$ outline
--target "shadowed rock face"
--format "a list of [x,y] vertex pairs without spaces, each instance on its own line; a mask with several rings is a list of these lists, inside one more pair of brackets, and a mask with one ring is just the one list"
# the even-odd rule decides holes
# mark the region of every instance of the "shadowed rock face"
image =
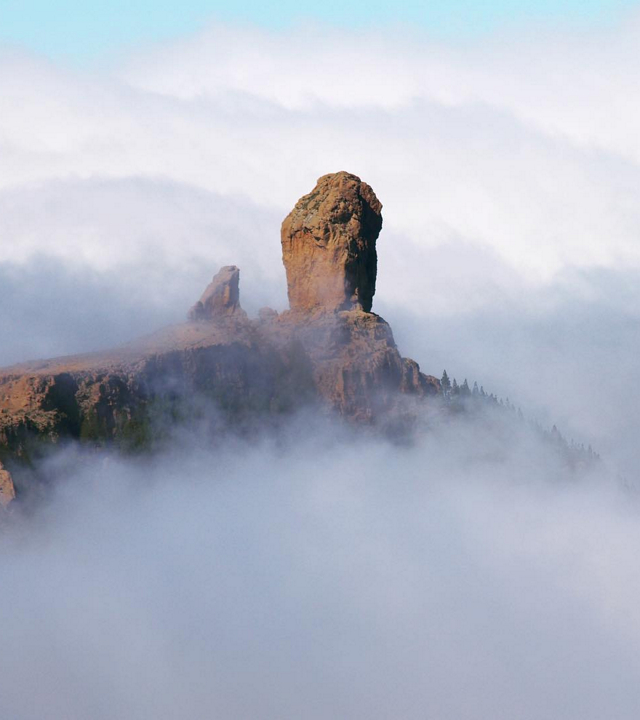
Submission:
[[219,422],[211,433],[269,418],[268,423],[305,406],[402,437],[412,432],[422,401],[441,392],[438,379],[423,374],[415,362],[400,356],[388,323],[369,311],[376,286],[376,241],[382,222],[381,205],[370,187],[355,176],[342,172],[321,177],[312,193],[300,199],[282,225],[283,260],[286,268],[291,311],[279,314],[263,307],[257,320],[249,320],[239,303],[239,269],[234,266],[222,267],[188,315],[189,322],[169,327],[122,347],[100,353],[38,361],[0,370],[0,459],[0,505],[14,498],[13,475],[19,497],[24,488],[13,471],[31,465],[48,447],[70,438],[98,447],[110,444],[135,450],[158,443],[158,430],[197,417],[203,406],[213,406]]
[[206,321],[240,312],[239,293],[239,269],[235,266],[225,266],[214,276],[212,282],[208,285],[200,299],[189,311],[188,319],[192,321]]
[[381,205],[371,187],[354,175],[343,171],[321,177],[312,192],[300,199],[282,224],[281,236],[283,260],[286,269],[290,307],[293,312],[333,311],[358,309],[367,312],[371,310],[377,271],[376,241],[382,226]]

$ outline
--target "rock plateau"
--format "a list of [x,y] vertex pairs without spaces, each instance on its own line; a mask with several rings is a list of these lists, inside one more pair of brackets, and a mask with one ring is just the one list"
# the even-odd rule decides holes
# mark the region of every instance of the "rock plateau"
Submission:
[[0,370],[0,462],[0,502],[7,503],[15,496],[10,470],[20,494],[19,474],[50,447],[70,439],[96,446],[115,445],[122,448],[148,447],[163,420],[175,424],[212,407],[224,427],[243,427],[262,418],[286,415],[304,407],[320,413],[336,413],[348,421],[397,434],[408,433],[416,416],[417,402],[440,392],[439,380],[421,373],[416,362],[400,356],[389,324],[371,311],[377,272],[376,242],[382,225],[381,204],[370,187],[354,175],[343,172],[322,176],[313,191],[300,199],[283,223],[281,241],[291,310],[279,314],[265,307],[254,321],[240,307],[239,270],[234,266],[223,267],[188,314],[188,320],[113,351],[27,363]]

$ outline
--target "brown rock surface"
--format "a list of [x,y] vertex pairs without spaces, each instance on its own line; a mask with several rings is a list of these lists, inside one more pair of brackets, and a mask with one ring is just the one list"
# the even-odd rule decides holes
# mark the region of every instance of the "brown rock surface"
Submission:
[[417,409],[415,401],[440,393],[440,383],[436,378],[420,373],[418,364],[401,356],[396,346],[390,326],[378,315],[356,310],[314,315],[302,324],[295,313],[280,315],[276,328],[271,331],[272,342],[280,335],[284,342],[296,342],[304,349],[314,381],[314,394],[329,408],[348,420],[377,427],[392,433],[408,431]]
[[15,490],[11,476],[7,470],[3,466],[0,462],[0,508],[5,508],[15,497]]
[[321,176],[312,192],[301,198],[283,222],[281,232],[283,260],[286,270],[290,306],[293,311],[311,312],[318,310],[346,310],[357,309],[370,312],[375,289],[377,266],[376,241],[382,225],[381,204],[371,187],[354,175],[344,172]]
[[198,302],[189,310],[188,319],[192,321],[210,321],[233,314],[243,313],[240,307],[239,296],[239,269],[235,266],[224,266],[213,278],[211,283],[207,287]]

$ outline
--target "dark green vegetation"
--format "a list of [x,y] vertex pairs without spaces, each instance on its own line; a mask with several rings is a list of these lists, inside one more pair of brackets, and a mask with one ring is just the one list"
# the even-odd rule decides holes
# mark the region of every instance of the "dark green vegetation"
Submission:
[[591,445],[578,444],[572,439],[568,441],[558,430],[555,424],[550,430],[544,428],[537,420],[528,420],[521,409],[510,402],[509,398],[504,399],[497,397],[494,393],[489,394],[476,382],[470,387],[466,377],[461,385],[455,378],[451,379],[445,369],[441,378],[442,398],[443,403],[454,413],[477,413],[484,409],[492,409],[502,412],[511,416],[514,422],[528,425],[543,441],[563,458],[570,466],[575,467],[590,465],[601,460],[600,455],[592,450]]

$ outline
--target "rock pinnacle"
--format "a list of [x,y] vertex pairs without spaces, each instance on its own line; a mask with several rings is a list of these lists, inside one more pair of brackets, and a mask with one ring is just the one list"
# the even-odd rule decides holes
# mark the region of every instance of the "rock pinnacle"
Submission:
[[216,274],[205,290],[199,301],[189,310],[188,317],[189,321],[208,321],[227,316],[241,311],[239,300],[239,269],[235,266],[225,266]]
[[376,241],[382,225],[381,204],[370,186],[355,175],[343,171],[320,177],[312,192],[302,197],[283,222],[281,232],[283,260],[286,269],[290,310],[302,312],[351,310],[356,309],[370,312],[375,289],[377,266]]

